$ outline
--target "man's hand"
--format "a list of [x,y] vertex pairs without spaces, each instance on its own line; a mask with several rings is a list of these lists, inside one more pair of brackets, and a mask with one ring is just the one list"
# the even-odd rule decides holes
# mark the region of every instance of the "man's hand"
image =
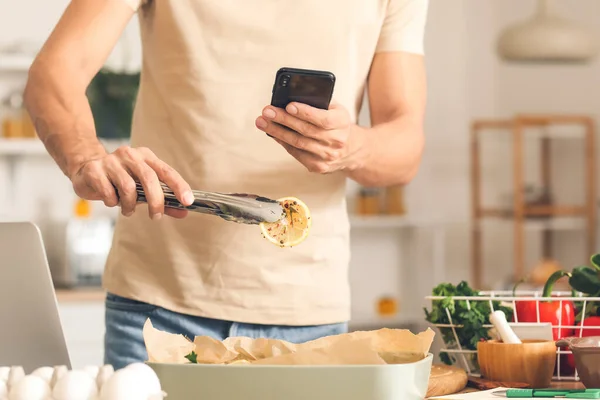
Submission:
[[164,214],[177,218],[184,218],[188,211],[164,207],[164,195],[159,182],[163,182],[172,189],[180,202],[185,205],[191,205],[193,201],[193,195],[189,185],[176,171],[160,159],[150,150],[146,148],[133,148],[124,146],[109,154],[83,162],[70,177],[75,191],[79,197],[90,200],[102,200],[107,207],[113,207],[120,204],[122,215],[129,216],[134,213],[137,201],[136,180],[142,184],[148,204],[150,217],[157,220]]
[[368,151],[365,131],[351,122],[348,111],[340,104],[332,102],[329,110],[318,109],[301,103],[290,103],[285,110],[269,106],[264,109],[261,117],[256,118],[256,127],[272,137],[311,172],[322,173],[330,173],[338,171],[351,171],[360,167],[367,159]]
[[343,171],[345,176],[366,187],[381,187],[407,184],[416,176],[424,147],[424,117],[426,105],[426,78],[423,56],[396,51],[376,53],[370,70],[368,88],[371,127],[364,128],[354,124],[345,108],[333,101],[329,110],[316,109],[304,104],[292,103],[283,110],[268,106],[256,121],[256,126],[269,135],[312,172],[323,173]]

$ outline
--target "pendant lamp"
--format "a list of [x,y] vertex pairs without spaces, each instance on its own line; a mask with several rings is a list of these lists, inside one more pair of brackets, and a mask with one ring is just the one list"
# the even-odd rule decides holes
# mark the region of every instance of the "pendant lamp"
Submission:
[[536,13],[527,20],[514,24],[502,31],[497,43],[497,50],[500,57],[506,61],[513,62],[548,63],[585,63],[594,58],[598,50],[595,38],[574,23],[557,14],[552,5],[553,0],[538,0]]

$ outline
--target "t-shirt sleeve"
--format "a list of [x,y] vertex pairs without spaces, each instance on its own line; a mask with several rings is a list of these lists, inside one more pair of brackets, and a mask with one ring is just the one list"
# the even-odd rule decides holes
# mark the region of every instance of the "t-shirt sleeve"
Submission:
[[380,34],[376,50],[376,52],[383,52],[400,51],[420,54],[424,54],[424,39],[429,0],[389,0],[386,14]]

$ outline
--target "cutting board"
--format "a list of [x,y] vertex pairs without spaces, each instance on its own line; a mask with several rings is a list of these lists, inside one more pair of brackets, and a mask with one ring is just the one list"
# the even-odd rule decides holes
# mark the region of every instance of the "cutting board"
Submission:
[[467,373],[461,368],[439,364],[434,364],[432,367],[427,393],[427,397],[448,395],[457,393],[461,391],[466,387],[468,380]]

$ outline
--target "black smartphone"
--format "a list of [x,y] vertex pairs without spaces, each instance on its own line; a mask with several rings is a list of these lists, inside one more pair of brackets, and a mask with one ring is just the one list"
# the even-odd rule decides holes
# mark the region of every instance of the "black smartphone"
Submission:
[[278,70],[275,78],[275,82],[273,86],[271,105],[280,108],[284,108],[291,102],[296,102],[306,104],[319,109],[328,109],[332,98],[336,79],[333,73],[326,71],[292,68],[285,67]]

